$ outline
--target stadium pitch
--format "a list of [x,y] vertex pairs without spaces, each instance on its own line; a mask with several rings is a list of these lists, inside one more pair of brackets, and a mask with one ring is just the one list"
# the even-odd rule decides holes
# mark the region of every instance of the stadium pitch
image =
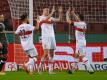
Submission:
[[107,71],[96,71],[95,74],[91,74],[91,75],[84,71],[77,71],[77,72],[73,74],[69,74],[65,71],[54,71],[57,73],[53,75],[49,75],[47,71],[43,72],[43,74],[40,74],[42,75],[36,73],[33,75],[29,75],[23,71],[19,71],[17,72],[6,72],[6,75],[2,76],[0,76],[0,80],[106,80],[107,78]]

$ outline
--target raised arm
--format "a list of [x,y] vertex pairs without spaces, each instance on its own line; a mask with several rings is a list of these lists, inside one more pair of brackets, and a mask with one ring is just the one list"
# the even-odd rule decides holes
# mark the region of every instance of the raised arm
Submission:
[[80,20],[79,16],[75,13],[75,8],[72,8],[71,14],[74,18],[76,21],[80,21]]
[[39,16],[38,14],[36,21],[37,22],[35,26],[34,25],[36,31],[37,30],[38,30],[40,25],[39,24],[40,20],[39,22]]
[[55,6],[53,6],[51,13],[47,16],[46,20],[48,20],[51,16],[52,18],[52,16],[56,10],[55,11]]
[[[71,15],[72,16],[73,16],[75,20],[76,21],[80,21],[80,20],[79,16],[75,13],[75,8],[72,8],[72,12],[71,9],[69,8],[66,13],[66,19],[69,24],[73,23],[73,21],[74,20],[70,19],[70,13]],[[71,12],[70,12],[70,11],[71,11]]]
[[70,25],[72,22],[70,18],[70,13],[71,9],[69,8],[66,13],[66,20]]
[[63,10],[62,7],[59,7],[58,11],[59,13],[59,17],[58,18],[54,18],[54,20],[52,21],[57,22],[61,21],[62,15]]

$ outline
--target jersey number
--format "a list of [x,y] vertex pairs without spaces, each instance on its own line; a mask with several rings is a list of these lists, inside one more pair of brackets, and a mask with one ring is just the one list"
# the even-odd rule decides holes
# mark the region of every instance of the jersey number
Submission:
[[20,31],[21,35],[22,33],[21,38],[24,39],[22,38],[27,38],[25,34],[26,33],[24,29],[23,29],[21,30]]

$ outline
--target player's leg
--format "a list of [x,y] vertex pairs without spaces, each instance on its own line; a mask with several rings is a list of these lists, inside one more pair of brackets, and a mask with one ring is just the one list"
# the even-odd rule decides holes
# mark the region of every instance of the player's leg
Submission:
[[30,66],[29,69],[31,70],[31,74],[34,70],[35,68],[35,62],[37,61],[38,53],[35,47],[34,47],[30,53],[30,58],[32,58],[32,63],[31,61]]
[[5,75],[4,68],[5,70],[5,64],[7,60],[7,44],[3,44],[2,50],[1,48],[0,51],[0,56],[1,54],[0,59],[0,73],[1,75]]
[[87,69],[90,74],[94,73],[94,71],[92,67],[91,66],[90,62],[86,56],[86,42],[84,40],[81,44],[80,48],[79,52],[80,50],[80,54],[82,58],[83,63],[86,65]]
[[41,74],[42,69],[43,71],[44,63],[49,53],[50,47],[50,42],[49,37],[42,37],[42,45],[44,52],[44,54],[41,59],[38,69],[38,73]]
[[94,70],[91,65],[89,61],[86,56],[82,56],[83,62],[86,66],[88,73],[93,74],[94,72]]
[[51,49],[49,55],[48,68],[49,66],[49,74],[55,74],[53,71],[53,66],[54,62],[53,57],[54,59],[54,49]]
[[44,54],[41,59],[38,69],[38,73],[41,74],[42,69],[43,71],[44,63],[49,53],[49,50],[48,49],[44,49]]
[[80,51],[79,50],[80,48],[80,44],[77,40],[76,42],[76,49],[75,53],[74,62],[73,68],[76,68],[79,62]]
[[74,62],[74,66],[73,64],[72,69],[76,69],[78,65],[79,61],[79,56],[80,54],[78,50],[78,53],[75,53]]
[[2,43],[0,43],[0,73],[2,69]]
[[28,56],[29,60],[28,61],[25,65],[27,67],[26,71],[27,70],[28,73],[29,71],[29,74],[33,74],[34,71],[35,61],[37,61],[37,57],[38,53],[37,54],[36,48],[32,48],[34,49],[31,49],[27,51],[26,52]]
[[54,37],[51,37],[50,40],[50,45],[49,58],[49,62],[48,60],[49,64],[48,62],[49,70],[49,74],[55,74],[53,71],[53,66],[54,62],[53,57],[54,59],[54,51],[56,48],[56,41]]
[[0,74],[5,74],[4,69],[5,69],[5,65],[7,58],[7,54],[2,54],[0,58]]
[[34,61],[33,56],[32,58],[29,54],[29,59],[27,63],[24,65],[26,65],[29,72],[29,74],[33,74],[34,70],[33,69],[34,65]]
[[79,49],[79,44],[76,40],[76,49],[74,59],[74,63],[72,65],[72,69],[68,69],[68,73],[70,74],[74,73],[75,70],[78,65],[79,61],[79,54],[80,56]]
[[68,73],[71,74],[73,74],[77,68],[79,61],[79,52],[76,51],[74,58],[74,63],[72,65],[72,69],[68,69]]

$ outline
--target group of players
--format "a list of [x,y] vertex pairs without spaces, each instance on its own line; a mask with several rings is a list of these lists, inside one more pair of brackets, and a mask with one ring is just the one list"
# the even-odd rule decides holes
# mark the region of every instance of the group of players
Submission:
[[[42,74],[43,66],[44,68],[44,63],[47,57],[48,57],[48,68],[49,74],[56,74],[53,71],[53,67],[54,59],[53,61],[54,55],[54,51],[56,48],[56,43],[54,30],[53,26],[55,22],[60,22],[62,17],[62,13],[63,11],[62,7],[59,7],[58,11],[59,15],[59,17],[58,18],[54,18],[52,17],[53,15],[56,11],[54,5],[51,12],[50,12],[48,7],[44,7],[43,10],[43,11],[42,15],[37,17],[36,22],[37,20],[37,25],[35,26],[33,26],[30,24],[29,23],[28,15],[26,14],[21,15],[20,19],[22,22],[23,23],[19,26],[18,27],[16,31],[15,30],[15,34],[20,36],[21,43],[22,47],[29,59],[28,62],[23,64],[23,68],[30,74],[33,74],[34,72],[33,68],[35,64],[35,61],[37,61],[38,53],[33,43],[33,31],[39,29],[40,26],[41,28],[42,43],[43,51],[44,49],[44,54],[41,59],[40,63],[38,67],[38,73],[41,74]],[[75,70],[79,62],[79,56],[83,57],[82,58],[83,63],[85,63],[87,68],[87,72],[91,74],[95,73],[94,72],[93,68],[91,66],[89,61],[86,57],[86,50],[85,52],[86,44],[85,34],[86,30],[86,24],[84,20],[84,17],[81,15],[79,15],[75,13],[75,9],[73,8],[71,9],[69,8],[66,13],[66,20],[69,24],[73,24],[75,27],[75,33],[76,43],[75,60],[73,66],[72,64],[72,69],[69,69],[68,73],[73,73]],[[74,17],[74,19],[72,19],[71,20],[70,15]]]

